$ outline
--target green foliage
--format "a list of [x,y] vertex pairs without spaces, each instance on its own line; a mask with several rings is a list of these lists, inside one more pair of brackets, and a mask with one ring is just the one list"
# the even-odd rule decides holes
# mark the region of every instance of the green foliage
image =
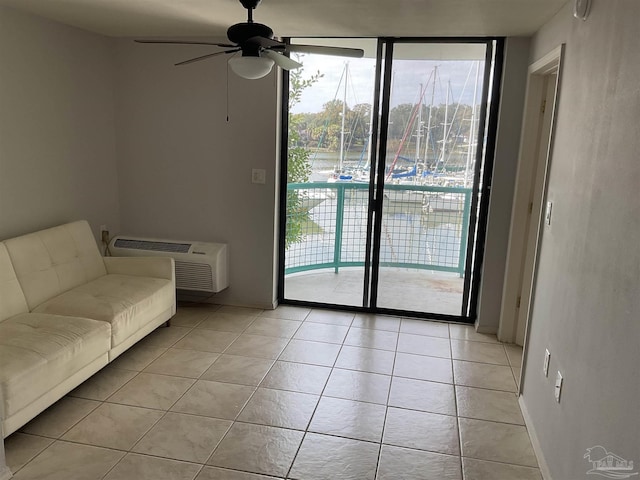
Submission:
[[[472,105],[451,104],[447,107],[442,104],[432,106],[422,105],[421,137],[422,141],[420,158],[432,166],[441,156],[446,111],[448,131],[446,146],[447,158],[453,153],[450,169],[462,156],[466,157],[466,151],[470,134]],[[337,99],[324,103],[322,111],[315,113],[299,113],[291,116],[295,118],[294,124],[296,145],[312,149],[319,149],[331,152],[339,152],[342,129],[342,100]],[[415,156],[414,149],[418,119],[415,113],[415,105],[407,103],[394,106],[390,111],[388,129],[388,150],[390,155],[394,155],[401,143],[402,138],[407,135],[402,155]],[[345,149],[352,151],[361,151],[368,140],[372,105],[364,103],[354,105],[351,109],[347,104],[345,123]],[[427,140],[429,145],[427,159],[423,158]],[[431,115],[430,130],[427,129]]]
[[[335,99],[324,104],[322,112],[314,113],[298,113],[299,119],[298,127],[305,146],[309,148],[318,148],[330,151],[337,151],[340,145],[342,130],[342,120],[343,100]],[[362,147],[367,142],[369,134],[369,125],[371,110],[371,104],[358,104],[351,108],[347,105],[345,109],[345,144],[347,148]]]
[[[332,152],[339,152],[342,133],[342,120],[343,106],[345,111],[344,128],[345,150],[362,151],[369,137],[372,104],[364,103],[344,107],[342,99],[330,100],[323,105],[322,111],[315,113],[291,113],[292,109],[301,101],[303,92],[318,82],[324,76],[319,72],[304,78],[302,68],[290,72],[287,183],[308,183],[311,173],[311,150],[320,149]],[[425,168],[437,168],[445,146],[445,165],[451,156],[447,169],[463,168],[469,142],[472,137],[470,130],[472,106],[461,104],[422,106],[420,130],[422,140],[419,157]],[[418,117],[415,113],[415,104],[396,104],[389,112],[387,155],[392,158],[402,145],[401,155],[415,157],[416,133],[418,126]],[[303,240],[306,232],[313,226],[309,212],[309,203],[305,192],[287,191],[287,216],[285,242],[286,248]],[[443,139],[445,131],[445,115],[448,133],[445,143]],[[401,139],[406,136],[404,144]]]
[[370,128],[371,108],[371,104],[356,104],[348,114],[349,124],[352,125],[352,144],[361,146],[365,144],[368,140]]
[[[301,183],[308,182],[311,172],[311,166],[309,160],[311,153],[303,140],[302,135],[305,130],[305,116],[301,114],[289,114],[287,171],[287,183]],[[305,226],[310,223],[310,216],[303,197],[297,191],[287,191],[285,242],[285,248],[304,239]],[[323,75],[319,72],[308,78],[302,78],[303,69],[297,69],[290,72],[289,111],[300,101],[303,91],[317,82]]]
[[[455,148],[466,148],[466,143],[471,133],[470,128],[471,106],[462,104],[451,104],[447,107],[443,104],[435,106],[422,106],[422,124],[423,152],[428,140],[429,146],[427,162],[433,165],[442,153],[442,141],[444,134],[446,112],[448,132],[446,146],[448,152]],[[395,151],[406,131],[409,130],[409,140],[414,139],[417,126],[417,117],[410,126],[409,124],[415,109],[415,104],[399,104],[391,109],[389,115],[388,145]],[[428,118],[431,113],[431,130],[428,132]]]

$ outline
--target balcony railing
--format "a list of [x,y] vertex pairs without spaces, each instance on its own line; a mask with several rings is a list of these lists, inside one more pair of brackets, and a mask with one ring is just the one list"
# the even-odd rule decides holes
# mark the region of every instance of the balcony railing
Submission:
[[[395,184],[385,185],[381,233],[380,266],[442,271],[464,274],[472,190],[467,188]],[[302,241],[290,245],[286,253],[285,274],[311,270],[333,268],[337,273],[340,267],[355,267],[364,265],[368,203],[368,183],[291,183],[286,186],[290,192],[297,192],[298,225],[301,211],[308,212],[301,225]],[[289,208],[287,216],[287,228],[289,228],[293,208]]]

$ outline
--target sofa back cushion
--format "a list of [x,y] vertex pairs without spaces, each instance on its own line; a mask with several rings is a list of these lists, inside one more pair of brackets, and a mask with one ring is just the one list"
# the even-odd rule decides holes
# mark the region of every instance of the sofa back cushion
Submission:
[[50,299],[77,286],[100,277],[106,274],[105,265],[87,221],[78,221],[4,241],[30,311]]
[[4,243],[0,243],[0,322],[6,319],[22,313],[28,312],[27,303],[20,285],[15,273],[13,266]]

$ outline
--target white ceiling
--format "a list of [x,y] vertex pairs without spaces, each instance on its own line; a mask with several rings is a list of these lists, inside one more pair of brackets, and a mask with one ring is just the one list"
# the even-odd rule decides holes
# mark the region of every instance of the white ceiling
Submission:
[[[567,0],[295,0],[264,0],[255,11],[254,20],[272,26],[277,36],[454,36],[494,35],[499,36],[528,36],[536,31],[559,10]],[[43,16],[70,25],[109,36],[124,37],[157,37],[200,36],[225,37],[227,26],[246,20],[246,12],[238,0],[0,0],[0,4]]]

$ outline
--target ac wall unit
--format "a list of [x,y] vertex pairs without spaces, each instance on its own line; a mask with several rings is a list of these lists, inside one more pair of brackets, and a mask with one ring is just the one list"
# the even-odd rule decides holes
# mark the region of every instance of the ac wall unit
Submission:
[[114,237],[110,243],[110,251],[112,256],[168,256],[174,258],[175,262],[176,289],[206,292],[218,292],[228,287],[228,253],[227,244],[215,243],[193,242],[144,238],[120,235]]

